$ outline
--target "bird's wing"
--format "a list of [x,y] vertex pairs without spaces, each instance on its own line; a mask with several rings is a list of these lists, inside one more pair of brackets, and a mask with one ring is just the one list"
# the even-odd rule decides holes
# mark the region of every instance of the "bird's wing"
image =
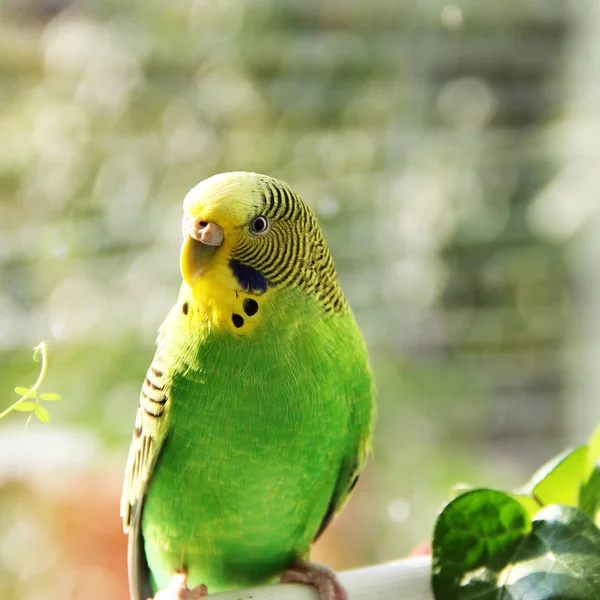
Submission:
[[357,483],[366,462],[367,457],[370,451],[370,441],[375,412],[372,383],[368,376],[359,390],[353,389],[346,391],[352,399],[350,411],[350,439],[347,452],[342,460],[333,493],[328,507],[313,541],[316,541],[325,530],[334,517],[343,507]]
[[153,595],[150,585],[149,569],[146,561],[141,530],[141,519],[144,500],[152,473],[167,433],[169,405],[169,392],[165,374],[164,361],[161,357],[160,343],[156,354],[147,372],[140,394],[140,405],[137,412],[134,431],[127,462],[121,502],[121,513],[124,529],[129,534],[128,545],[128,566],[131,600],[145,600]]

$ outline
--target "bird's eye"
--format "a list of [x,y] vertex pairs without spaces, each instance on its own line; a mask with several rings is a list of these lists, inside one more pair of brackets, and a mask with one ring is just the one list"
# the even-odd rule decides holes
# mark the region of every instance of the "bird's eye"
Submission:
[[261,236],[267,233],[271,226],[271,222],[266,216],[259,215],[253,219],[250,223],[250,230],[253,235]]

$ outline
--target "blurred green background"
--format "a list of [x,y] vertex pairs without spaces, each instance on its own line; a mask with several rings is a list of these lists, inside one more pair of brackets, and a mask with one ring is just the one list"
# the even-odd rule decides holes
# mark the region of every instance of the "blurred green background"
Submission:
[[32,423],[23,434],[24,415],[15,412],[0,423],[0,598],[50,600],[125,598],[125,542],[118,514],[120,487],[141,382],[153,353],[157,328],[178,293],[181,201],[189,188],[216,172],[239,169],[264,172],[290,182],[319,215],[344,287],[368,343],[378,386],[379,417],[373,458],[350,504],[316,548],[315,556],[341,568],[398,558],[429,537],[436,513],[456,482],[502,487],[518,485],[542,462],[571,442],[583,441],[600,418],[600,3],[596,0],[463,0],[452,3],[430,0],[184,0],[133,2],[122,0],[2,0],[0,12],[0,396],[2,408],[15,400],[14,385],[30,385],[37,376],[30,349],[43,338],[51,350],[45,391],[59,392],[64,400],[51,404],[51,424]]

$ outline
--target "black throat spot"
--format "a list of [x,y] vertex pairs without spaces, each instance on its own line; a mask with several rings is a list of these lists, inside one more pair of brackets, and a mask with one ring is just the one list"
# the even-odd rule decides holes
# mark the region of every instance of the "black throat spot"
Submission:
[[269,282],[260,272],[253,268],[243,264],[236,260],[232,259],[230,262],[230,266],[233,273],[240,286],[244,291],[256,294],[258,295],[266,292]]

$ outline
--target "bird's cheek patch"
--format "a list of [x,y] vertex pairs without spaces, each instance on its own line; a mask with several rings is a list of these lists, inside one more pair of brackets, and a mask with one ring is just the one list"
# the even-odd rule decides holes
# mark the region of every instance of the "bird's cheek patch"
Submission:
[[265,293],[269,285],[269,281],[257,270],[234,259],[230,261],[231,272],[242,289],[247,292],[258,295]]

